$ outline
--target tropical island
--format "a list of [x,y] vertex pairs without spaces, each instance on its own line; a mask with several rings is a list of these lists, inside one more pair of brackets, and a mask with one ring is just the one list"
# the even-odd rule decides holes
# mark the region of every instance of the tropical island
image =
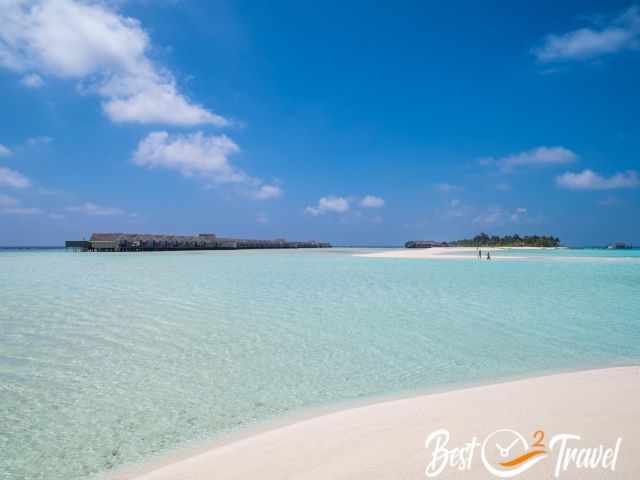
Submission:
[[559,237],[548,236],[532,235],[521,236],[517,234],[501,236],[489,235],[483,232],[470,239],[465,239],[448,242],[441,242],[426,240],[412,240],[405,243],[405,248],[421,248],[444,247],[543,247],[552,248],[561,246]]
[[491,247],[560,247],[560,240],[558,237],[533,235],[529,236],[521,236],[517,234],[512,235],[498,236],[495,235],[491,236],[485,233],[481,233],[470,239],[458,240],[450,243],[451,246],[474,247],[478,246]]

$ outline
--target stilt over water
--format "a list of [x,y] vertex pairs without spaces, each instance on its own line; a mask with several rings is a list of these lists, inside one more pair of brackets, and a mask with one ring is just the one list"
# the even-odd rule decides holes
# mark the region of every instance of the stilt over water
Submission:
[[141,234],[111,233],[93,233],[89,240],[67,240],[64,247],[84,251],[118,252],[135,251],[213,250],[300,248],[330,248],[331,244],[326,242],[310,241],[288,241],[284,239],[261,240],[222,238],[210,233],[190,236],[186,235],[163,235]]

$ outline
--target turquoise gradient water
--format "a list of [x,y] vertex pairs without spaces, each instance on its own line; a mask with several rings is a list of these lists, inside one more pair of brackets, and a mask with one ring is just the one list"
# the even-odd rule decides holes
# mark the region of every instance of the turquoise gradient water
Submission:
[[523,260],[500,261],[383,259],[354,257],[351,250],[308,251],[108,253],[100,254],[53,251],[0,251],[0,478],[62,480],[88,478],[123,465],[141,462],[188,444],[295,411],[360,398],[558,370],[636,362],[640,359],[640,257],[637,252],[536,251]]
[[[490,253],[494,256],[520,257],[524,256],[528,260],[533,260],[537,259],[546,260],[557,258],[565,260],[583,259],[587,260],[594,259],[598,259],[610,261],[616,261],[620,259],[640,259],[640,249],[612,249],[600,248],[596,249],[584,248],[574,248],[570,249],[566,248],[544,249],[510,248],[500,248]],[[473,250],[464,254],[474,257],[477,256],[477,251]],[[462,255],[453,248],[449,254],[458,255]],[[484,252],[486,256],[486,250]]]

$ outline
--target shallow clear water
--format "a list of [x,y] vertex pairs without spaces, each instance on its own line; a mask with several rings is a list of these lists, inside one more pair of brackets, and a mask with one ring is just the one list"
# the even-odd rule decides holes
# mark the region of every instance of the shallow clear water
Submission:
[[[508,256],[527,257],[528,260],[540,259],[545,260],[556,258],[560,258],[568,260],[573,259],[586,259],[584,260],[597,259],[615,261],[619,259],[635,259],[640,260],[640,249],[610,249],[600,248],[596,249],[586,248],[574,248],[570,249],[566,248],[549,249],[505,248],[490,252],[494,256]],[[473,257],[477,256],[477,251],[470,251],[465,254]],[[452,250],[450,254],[461,255],[459,252]]]
[[99,254],[46,251],[0,251],[0,478],[63,480],[86,478],[125,464],[140,462],[186,444],[293,411],[362,397],[426,389],[456,383],[480,382],[540,372],[631,362],[640,360],[640,258],[572,250],[533,253],[529,259],[497,262],[408,260],[353,257],[350,250],[325,251],[183,252]]
[[603,259],[620,259],[631,258],[640,259],[640,249],[572,249],[561,248],[557,249],[507,249],[498,253],[508,255],[522,255],[540,257],[569,257],[574,258],[581,257],[595,257]]

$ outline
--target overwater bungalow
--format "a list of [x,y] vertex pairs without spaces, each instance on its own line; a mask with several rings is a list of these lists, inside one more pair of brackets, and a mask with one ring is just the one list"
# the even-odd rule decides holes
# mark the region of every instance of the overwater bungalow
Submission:
[[70,240],[65,242],[65,247],[82,251],[109,252],[185,250],[219,250],[252,249],[297,248],[330,248],[331,244],[326,242],[308,241],[297,241],[291,242],[284,239],[262,240],[222,238],[210,233],[195,235],[164,235],[142,234],[112,233],[93,233],[89,240]]

